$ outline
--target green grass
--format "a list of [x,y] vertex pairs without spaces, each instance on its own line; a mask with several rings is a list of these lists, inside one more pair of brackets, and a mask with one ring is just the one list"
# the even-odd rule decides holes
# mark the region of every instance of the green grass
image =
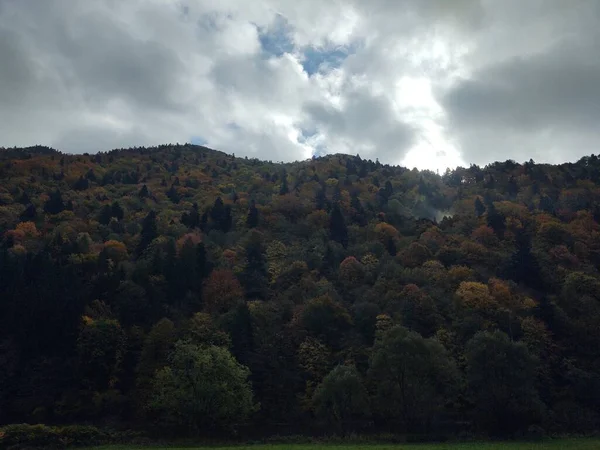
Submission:
[[[600,450],[600,440],[592,439],[566,439],[564,440],[551,440],[533,443],[523,443],[509,442],[503,443],[487,442],[426,444],[406,444],[388,445],[350,444],[346,445],[330,444],[284,444],[262,445],[244,445],[228,447],[195,447],[198,450],[207,449],[230,450],[314,450],[322,448],[329,450],[453,450],[579,450]],[[151,447],[131,446],[106,446],[94,448],[96,450],[136,450],[159,449],[163,448],[171,450],[192,450],[194,447],[166,447],[155,446]]]

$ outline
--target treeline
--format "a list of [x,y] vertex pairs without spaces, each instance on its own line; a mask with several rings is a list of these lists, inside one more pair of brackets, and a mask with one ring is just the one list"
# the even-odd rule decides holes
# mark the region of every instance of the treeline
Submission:
[[340,154],[284,165],[226,155],[202,147],[180,145],[121,150],[93,155],[67,155],[41,147],[6,150],[0,164],[0,423],[86,424],[101,427],[124,427],[166,435],[212,435],[334,432],[339,434],[381,432],[434,437],[464,433],[513,436],[529,433],[588,433],[600,428],[600,224],[600,161],[594,156],[560,166],[508,162],[450,170],[441,176]]

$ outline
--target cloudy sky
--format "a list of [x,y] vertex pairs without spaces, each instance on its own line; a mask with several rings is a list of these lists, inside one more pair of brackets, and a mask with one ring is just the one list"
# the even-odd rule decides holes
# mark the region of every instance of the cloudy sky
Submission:
[[232,153],[277,161],[299,160],[326,153],[350,153],[384,162],[437,170],[472,163],[483,165],[498,160],[562,162],[600,151],[600,0],[177,0],[0,0],[0,146],[48,145],[67,152],[93,152],[131,146],[194,142]]

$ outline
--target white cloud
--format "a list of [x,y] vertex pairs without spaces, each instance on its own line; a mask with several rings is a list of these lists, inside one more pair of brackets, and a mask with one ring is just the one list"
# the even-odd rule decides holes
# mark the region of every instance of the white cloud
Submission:
[[[546,158],[553,161],[564,160],[591,149],[597,135],[594,124],[583,119],[592,108],[575,89],[558,89],[561,101],[544,102],[553,96],[552,83],[564,83],[565,77],[594,80],[595,65],[580,76],[583,58],[573,57],[577,50],[592,49],[600,8],[591,0],[574,0],[567,9],[562,1],[528,2],[479,0],[394,0],[352,1],[230,0],[136,0],[126,1],[31,0],[0,2],[0,146],[46,144],[71,152],[106,150],[111,148],[188,141],[197,136],[216,149],[278,161],[308,158],[314,151],[345,152],[388,162],[441,170],[448,166],[506,158],[523,159],[524,146],[543,159],[541,148],[551,149]],[[511,87],[499,110],[488,77]],[[519,110],[535,127],[515,129],[511,121]],[[518,88],[530,86],[527,76],[534,73],[540,88],[524,97]],[[552,78],[542,68],[561,67],[564,55],[570,55],[568,68]],[[316,57],[336,57],[316,71],[316,59],[309,74],[304,68]],[[277,52],[271,55],[261,46],[267,34]],[[527,105],[518,104],[520,97],[529,99]],[[561,116],[560,103],[568,107]]]

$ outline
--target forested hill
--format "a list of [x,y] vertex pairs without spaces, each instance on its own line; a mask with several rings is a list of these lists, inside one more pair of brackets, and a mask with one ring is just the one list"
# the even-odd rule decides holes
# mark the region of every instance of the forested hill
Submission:
[[343,432],[451,433],[465,431],[507,435],[537,427],[554,432],[578,433],[600,428],[600,160],[595,156],[559,166],[510,162],[456,169],[440,176],[340,154],[285,165],[237,157],[198,146],[172,145],[155,148],[136,148],[89,155],[68,155],[43,147],[0,150],[0,423],[108,424],[152,430],[206,434],[239,428],[265,433],[315,433],[325,429]]

